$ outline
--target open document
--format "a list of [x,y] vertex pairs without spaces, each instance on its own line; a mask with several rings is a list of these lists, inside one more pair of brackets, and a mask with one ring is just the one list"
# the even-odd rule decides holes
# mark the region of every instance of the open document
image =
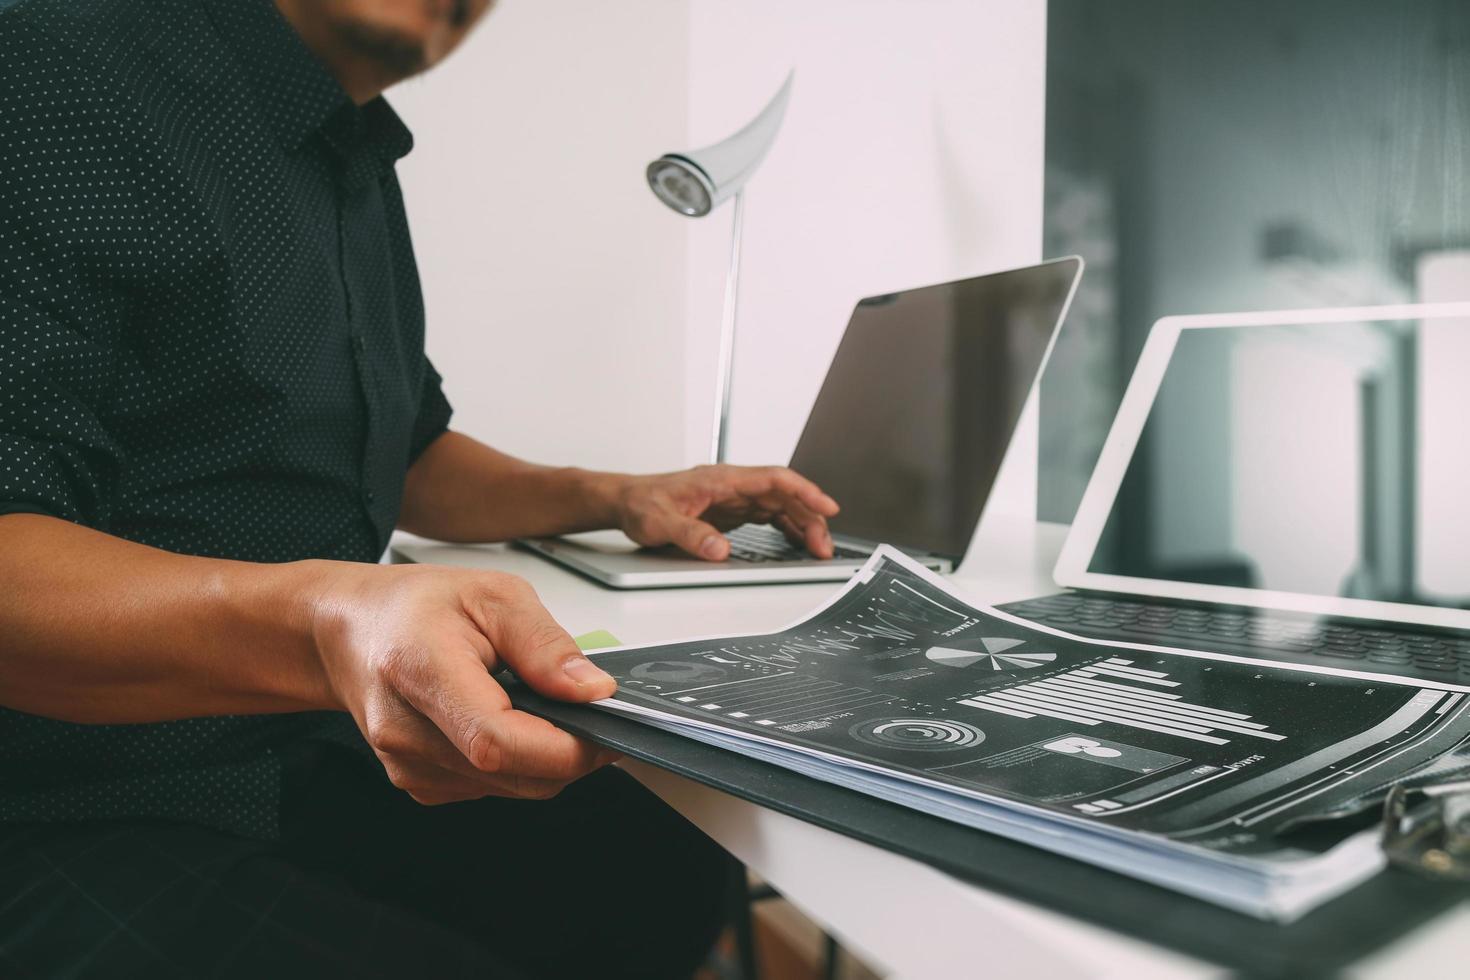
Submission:
[[590,654],[620,682],[617,695],[597,704],[673,732],[967,825],[1121,872],[1262,918],[1290,921],[1382,868],[1376,832],[1345,816],[1367,808],[1383,789],[1463,746],[1470,732],[1466,687],[1190,651],[1080,638],[961,600],[948,583],[885,547],[831,601],[795,625],[770,634],[716,637]]

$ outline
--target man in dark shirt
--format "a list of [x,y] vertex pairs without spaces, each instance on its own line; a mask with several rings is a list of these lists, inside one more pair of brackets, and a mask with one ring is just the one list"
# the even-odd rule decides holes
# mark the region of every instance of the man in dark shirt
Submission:
[[445,540],[488,541],[609,526],[718,561],[729,549],[717,527],[770,519],[817,554],[830,554],[831,498],[789,470],[716,467],[646,478],[531,466],[449,430],[450,408],[423,350],[423,304],[394,166],[413,141],[380,92],[446,56],[491,5],[478,0],[0,0],[0,975],[363,975],[411,972],[415,975],[679,976],[700,959],[716,928],[725,858],[710,842],[614,768],[611,754],[512,708],[491,673],[504,667],[549,696],[584,702],[610,694],[614,683],[581,654],[524,582],[499,574],[374,564],[395,526]]

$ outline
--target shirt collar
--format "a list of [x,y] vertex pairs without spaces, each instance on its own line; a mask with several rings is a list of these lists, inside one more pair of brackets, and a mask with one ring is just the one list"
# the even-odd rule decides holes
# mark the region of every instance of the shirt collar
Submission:
[[390,168],[413,148],[412,134],[381,96],[358,108],[323,64],[316,58],[270,0],[203,0],[220,35],[230,49],[260,102],[264,116],[285,149],[297,150],[319,131],[334,149],[346,159],[360,158],[365,148],[379,173]]
[[317,60],[271,0],[204,0],[218,33],[230,49],[241,70],[261,104],[264,116],[286,149],[296,149],[323,126],[336,110],[351,104],[351,100],[321,62]]
[[356,170],[364,176],[379,175],[391,170],[396,162],[411,151],[414,145],[412,134],[386,100],[380,96],[359,108],[351,102],[334,110],[321,129],[326,141],[348,166],[349,175]]

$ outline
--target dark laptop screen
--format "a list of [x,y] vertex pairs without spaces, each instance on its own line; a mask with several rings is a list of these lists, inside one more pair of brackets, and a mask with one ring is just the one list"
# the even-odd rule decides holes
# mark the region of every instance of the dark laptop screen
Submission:
[[1066,259],[1031,267],[863,300],[857,305],[793,456],[792,466],[828,490],[842,506],[834,531],[951,557],[964,555],[1080,266],[1079,259]]
[[1151,579],[1425,605],[1465,607],[1470,596],[1470,476],[1465,429],[1470,410],[1470,322],[1443,318],[1418,322],[1383,321],[1182,330],[1108,518],[1088,571]]

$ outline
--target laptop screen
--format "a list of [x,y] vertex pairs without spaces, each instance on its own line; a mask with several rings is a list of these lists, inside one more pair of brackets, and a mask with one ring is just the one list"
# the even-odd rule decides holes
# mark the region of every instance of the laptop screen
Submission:
[[817,482],[838,500],[843,510],[833,523],[834,532],[958,559],[965,553],[1028,395],[1080,271],[1081,261],[1071,258],[1006,272],[862,300],[856,307],[792,458],[792,467]]
[[1452,608],[1470,608],[1470,443],[1463,434],[1470,416],[1470,323],[1460,318],[1183,329],[1174,350],[1086,570],[1145,579]]

